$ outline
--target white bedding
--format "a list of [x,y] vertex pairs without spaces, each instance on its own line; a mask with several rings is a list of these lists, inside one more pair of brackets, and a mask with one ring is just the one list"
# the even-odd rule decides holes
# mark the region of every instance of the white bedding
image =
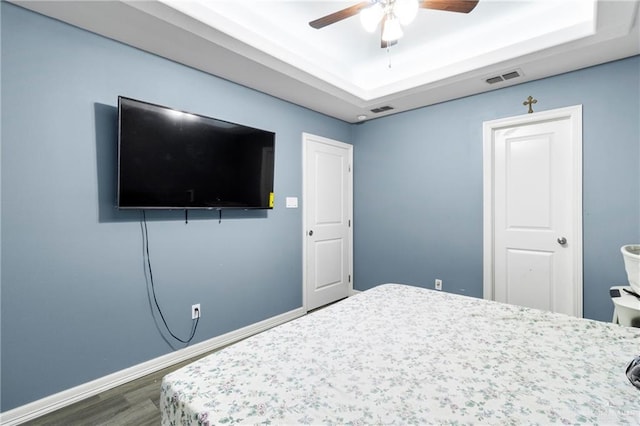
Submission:
[[162,384],[161,407],[163,425],[257,423],[292,424],[559,424],[563,423],[640,424],[640,390],[633,387],[625,377],[625,367],[640,351],[640,330],[398,284],[386,284],[247,339],[193,363],[165,377]]

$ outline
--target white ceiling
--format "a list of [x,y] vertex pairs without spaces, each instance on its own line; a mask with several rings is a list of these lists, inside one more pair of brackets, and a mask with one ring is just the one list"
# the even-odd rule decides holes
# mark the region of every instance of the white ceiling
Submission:
[[[470,14],[420,9],[414,22],[405,29],[405,36],[389,50],[380,48],[380,34],[364,32],[356,15],[319,30],[311,28],[307,22],[355,4],[359,1],[197,0],[113,1],[13,1],[22,6],[111,38],[348,122],[357,122],[362,114],[369,119],[566,72],[609,61],[640,54],[639,0],[516,0],[508,1],[482,0]],[[490,85],[485,80],[517,69],[521,77]],[[386,105],[394,107],[391,111],[375,114],[369,110]]]

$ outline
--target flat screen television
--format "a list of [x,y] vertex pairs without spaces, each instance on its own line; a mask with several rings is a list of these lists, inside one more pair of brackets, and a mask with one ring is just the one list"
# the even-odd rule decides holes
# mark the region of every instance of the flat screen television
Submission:
[[275,133],[196,114],[179,111],[171,108],[120,96],[118,100],[118,164],[117,207],[123,209],[268,209],[273,207],[273,193]]

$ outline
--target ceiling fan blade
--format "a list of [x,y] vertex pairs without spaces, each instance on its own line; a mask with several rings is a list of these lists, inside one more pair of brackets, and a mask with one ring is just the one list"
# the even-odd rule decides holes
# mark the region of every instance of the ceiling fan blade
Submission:
[[370,1],[364,1],[357,4],[325,16],[310,22],[309,23],[310,26],[316,29],[320,29],[324,27],[350,17],[356,15],[364,8],[370,5]]
[[471,12],[475,7],[480,0],[420,0],[419,7],[422,8],[446,11],[454,12],[467,13]]

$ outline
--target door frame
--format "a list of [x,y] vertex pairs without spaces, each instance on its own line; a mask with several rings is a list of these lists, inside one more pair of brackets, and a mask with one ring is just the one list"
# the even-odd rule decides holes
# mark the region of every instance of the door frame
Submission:
[[510,117],[483,122],[483,298],[494,300],[494,207],[494,145],[493,136],[495,131],[501,128],[533,124],[546,121],[568,119],[571,125],[572,187],[572,224],[574,239],[572,243],[575,248],[573,254],[573,279],[572,283],[577,317],[583,317],[583,224],[582,191],[583,176],[582,167],[582,104],[568,107]]
[[347,214],[351,222],[348,231],[349,246],[348,251],[348,265],[350,277],[348,291],[350,297],[354,292],[353,255],[353,230],[354,226],[353,221],[353,145],[324,137],[304,132],[302,134],[302,249],[302,284],[303,306],[304,311],[308,313],[307,288],[307,232],[308,228],[307,217],[307,209],[305,200],[311,195],[307,193],[307,171],[306,162],[308,146],[310,141],[323,143],[348,150],[350,173],[348,173],[348,210]]

